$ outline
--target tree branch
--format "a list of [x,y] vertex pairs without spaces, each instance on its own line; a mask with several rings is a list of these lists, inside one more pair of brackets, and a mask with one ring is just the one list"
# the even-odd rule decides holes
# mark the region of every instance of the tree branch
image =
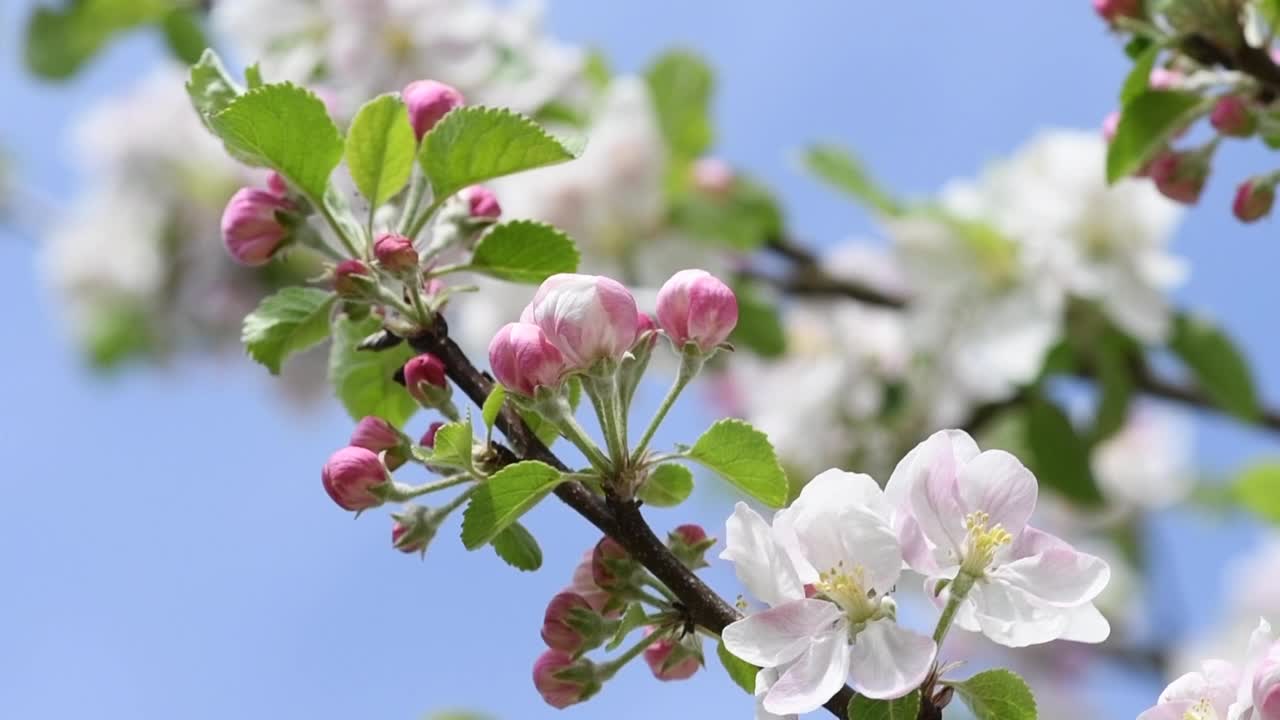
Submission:
[[[695,623],[719,635],[725,626],[741,617],[740,613],[676,558],[645,521],[636,502],[610,497],[603,501],[579,482],[563,482],[554,491],[557,497],[602,532],[620,543],[636,560],[670,589],[683,604]],[[435,324],[430,330],[407,340],[415,350],[433,354],[443,362],[449,377],[476,406],[482,406],[494,386],[492,381],[472,364],[460,347],[449,336],[444,318],[437,314]],[[496,426],[511,443],[511,450],[494,443],[499,453],[509,462],[520,460],[538,460],[565,472],[571,470],[541,442],[510,405],[505,405],[496,421]],[[846,687],[824,705],[835,717],[845,719],[848,703],[854,693]]]

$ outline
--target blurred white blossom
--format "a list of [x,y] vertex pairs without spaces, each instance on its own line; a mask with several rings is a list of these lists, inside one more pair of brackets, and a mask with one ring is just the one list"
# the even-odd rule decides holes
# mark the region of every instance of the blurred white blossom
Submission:
[[1140,407],[1131,411],[1123,427],[1095,448],[1092,457],[1092,465],[1099,487],[1112,500],[1131,507],[1153,509],[1168,507],[1186,498],[1196,482],[1192,453],[1192,431],[1188,419],[1170,412]]

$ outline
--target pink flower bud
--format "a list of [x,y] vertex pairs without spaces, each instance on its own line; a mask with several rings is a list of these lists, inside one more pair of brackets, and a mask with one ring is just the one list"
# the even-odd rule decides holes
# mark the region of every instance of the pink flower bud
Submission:
[[404,366],[405,385],[411,395],[421,404],[432,407],[440,404],[442,392],[448,390],[445,364],[440,359],[428,352],[410,359]]
[[1093,0],[1094,10],[1109,23],[1114,23],[1122,17],[1139,18],[1142,13],[1142,0]]
[[644,341],[646,348],[651,349],[656,344],[658,327],[652,316],[647,313],[640,312],[637,317],[637,327],[635,344]]
[[1161,67],[1154,67],[1149,76],[1149,87],[1156,90],[1172,90],[1177,89],[1186,78],[1181,72]]
[[410,536],[411,528],[401,521],[397,521],[393,524],[392,533],[392,537],[393,547],[402,552],[408,554],[420,553],[424,550],[427,544],[427,540]]
[[1246,100],[1234,94],[1219,98],[1210,114],[1210,122],[1221,134],[1234,137],[1247,137],[1253,134],[1257,127],[1257,121]]
[[616,541],[609,537],[604,537],[595,546],[592,558],[592,577],[596,585],[604,590],[613,591],[627,587],[631,584],[631,576],[635,568],[635,563],[625,549]]
[[266,190],[246,187],[237,191],[228,202],[221,220],[221,229],[225,246],[233,260],[246,266],[256,266],[265,264],[281,246],[289,233],[289,229],[284,226],[277,217],[277,212],[289,212],[294,208],[288,201]]
[[375,416],[366,416],[359,421],[350,438],[350,445],[367,449],[376,453],[400,447],[404,440],[402,435],[383,418]]
[[1243,222],[1254,222],[1268,215],[1272,208],[1275,198],[1274,185],[1260,182],[1255,178],[1251,178],[1240,185],[1237,190],[1233,204],[1233,212],[1236,218]]
[[698,160],[694,165],[692,171],[693,175],[694,187],[699,191],[709,195],[721,197],[727,194],[732,190],[735,179],[733,168],[719,158],[705,157]]
[[[655,677],[662,681],[686,680],[693,676],[702,665],[700,652],[674,639],[667,637],[655,642],[644,650],[644,659]],[[651,628],[646,632],[652,632]]]
[[341,508],[352,511],[358,511],[379,506],[383,501],[370,491],[389,481],[388,473],[378,455],[368,449],[351,446],[342,449],[332,454],[322,469],[322,484],[329,495]]
[[1252,683],[1252,696],[1254,707],[1254,720],[1280,720],[1280,641],[1272,644],[1257,666]]
[[437,421],[431,423],[426,431],[421,438],[419,444],[425,447],[434,449],[436,435],[440,428],[445,424]]
[[497,198],[493,191],[483,185],[476,185],[468,188],[464,192],[468,203],[470,216],[474,218],[486,218],[497,219],[501,214],[501,208]]
[[555,595],[549,603],[545,612],[541,635],[548,647],[576,656],[596,645],[603,631],[603,621],[585,598],[573,592],[565,591]]
[[398,273],[416,269],[418,265],[418,255],[411,240],[404,236],[392,233],[388,233],[379,237],[374,244],[374,254],[379,264],[391,272]]
[[1120,119],[1120,111],[1113,111],[1104,118],[1102,125],[1102,131],[1104,139],[1109,143],[1114,140]]
[[509,390],[531,397],[538,387],[558,387],[567,368],[563,356],[537,325],[522,323],[508,323],[496,333],[488,348],[490,366],[499,383]]
[[692,569],[698,569],[709,566],[705,558],[705,552],[716,543],[715,539],[708,537],[707,532],[698,524],[685,524],[677,527],[668,534],[668,546],[676,557],[680,559],[683,564]]
[[288,194],[288,185],[286,180],[278,172],[272,171],[268,174],[267,183],[267,187],[268,191],[277,196],[283,198]]
[[595,582],[593,572],[594,549],[585,552],[579,563],[575,568],[570,585],[566,590],[582,597],[589,603],[592,609],[606,617],[616,617],[622,614],[624,603],[615,601],[612,594],[598,586]]
[[594,676],[594,666],[585,659],[575,661],[568,653],[554,649],[549,649],[536,660],[533,670],[533,680],[535,687],[544,700],[553,707],[561,709],[588,699],[599,690],[600,684]]
[[602,359],[620,360],[633,344],[636,337],[638,311],[634,298],[626,288],[615,280],[602,276],[563,273],[551,276],[542,283],[531,302],[522,312],[521,321],[539,326],[547,338],[560,352],[571,369],[585,369]]
[[677,272],[663,285],[657,296],[657,314],[659,323],[678,348],[682,348],[689,342],[694,342],[702,353],[708,353],[725,341],[736,325],[738,317],[737,299],[731,289],[721,281],[703,270],[690,269]]
[[1190,153],[1169,150],[1163,153],[1151,162],[1148,173],[1159,191],[1168,198],[1184,204],[1195,204],[1198,200],[1208,175],[1208,164]]
[[355,298],[362,297],[364,293],[364,288],[371,278],[368,267],[359,260],[348,259],[340,262],[335,266],[332,276],[332,286],[337,294],[346,298]]
[[436,125],[438,121],[454,108],[462,106],[465,102],[462,94],[454,88],[446,84],[432,80],[420,80],[408,84],[402,91],[401,95],[407,107],[411,123],[419,140]]

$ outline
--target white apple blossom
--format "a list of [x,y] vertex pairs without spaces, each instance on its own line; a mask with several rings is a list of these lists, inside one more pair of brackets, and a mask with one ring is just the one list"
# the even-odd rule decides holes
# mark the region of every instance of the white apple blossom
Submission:
[[1251,634],[1243,668],[1229,661],[1214,659],[1203,662],[1200,670],[1187,673],[1174,680],[1161,694],[1156,705],[1139,715],[1138,720],[1275,720],[1280,717],[1280,647],[1268,622],[1261,618]]
[[857,692],[872,698],[898,698],[922,684],[937,651],[932,639],[896,625],[896,606],[888,596],[902,570],[902,553],[891,525],[891,510],[877,484],[868,476],[830,469],[810,481],[792,506],[776,514],[772,527],[741,502],[728,522],[724,559],[730,560],[747,589],[771,607],[727,626],[723,633],[725,645],[736,656],[778,674],[756,679],[764,687],[761,702],[764,711],[779,715],[807,712],[819,708],[848,681]]
[[1100,558],[1077,551],[1064,541],[1028,525],[1038,494],[1036,477],[1011,454],[997,450],[980,451],[972,439],[960,429],[937,432],[908,454],[891,475],[885,495],[898,511],[894,519],[908,564],[926,577],[926,590],[945,606],[954,593],[961,593],[954,621],[963,629],[981,632],[999,644],[1016,647],[1062,639],[1099,643],[1107,637],[1111,628],[1092,602],[1108,583],[1110,569]]
[[1121,429],[1096,447],[1091,458],[1094,474],[1100,488],[1111,499],[1129,507],[1152,509],[1168,507],[1186,498],[1194,486],[1195,476],[1192,454],[1192,431],[1188,421],[1182,416],[1141,406],[1132,411]]

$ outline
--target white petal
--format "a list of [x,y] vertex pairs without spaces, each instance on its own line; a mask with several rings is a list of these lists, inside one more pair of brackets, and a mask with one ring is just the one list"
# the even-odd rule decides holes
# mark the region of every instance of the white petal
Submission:
[[795,522],[798,526],[805,522],[799,518],[817,511],[842,510],[847,507],[860,507],[869,509],[887,519],[891,517],[892,513],[883,491],[870,475],[849,472],[837,469],[829,469],[814,477],[803,489],[787,512],[797,515]]
[[871,698],[888,699],[900,697],[919,687],[924,680],[936,656],[936,646],[931,638],[908,630],[887,619],[870,622],[855,638],[850,659],[851,685],[861,694]]
[[[1045,539],[1016,543],[1013,554],[1017,558],[992,569],[989,574],[990,580],[1009,584],[1046,603],[1063,607],[1074,607],[1093,600],[1105,587],[1110,578],[1110,568],[1105,561],[1095,556],[1079,552],[1050,534],[1028,527],[1022,535]],[[1028,556],[1020,556],[1021,551],[1029,548],[1041,550]]]
[[905,563],[917,572],[927,576],[938,574],[940,567],[934,556],[932,546],[925,537],[916,519],[912,516],[900,516],[897,523],[898,537]]
[[1035,507],[1038,490],[1035,476],[1012,454],[999,450],[989,450],[979,454],[959,470],[959,489],[966,511],[985,511],[990,517],[990,526],[999,525],[1016,537],[1026,525]]
[[1010,647],[1020,647],[1048,642],[1059,638],[1066,629],[1070,618],[1068,609],[1046,606],[1017,588],[999,582],[980,582],[973,587],[966,601],[974,605],[975,618],[983,634],[996,643]]
[[840,568],[850,573],[860,568],[864,573],[867,591],[873,589],[882,595],[896,584],[903,564],[900,543],[887,519],[860,507],[848,507],[839,512],[808,512],[806,525],[797,527],[793,523],[796,515],[780,513],[775,522],[775,531],[779,541],[788,551],[803,581],[816,582],[818,573]]
[[1191,701],[1178,701],[1171,703],[1161,703],[1145,711],[1138,716],[1137,720],[1184,720],[1187,712],[1194,703]]
[[932,544],[948,551],[954,551],[957,555],[962,551],[966,532],[963,526],[963,507],[958,488],[958,467],[950,438],[942,433],[936,433],[927,440],[917,460],[920,464],[919,475],[910,487],[910,503],[911,511],[923,534]]
[[777,715],[765,709],[763,703],[763,698],[777,681],[780,676],[779,670],[775,668],[763,668],[757,673],[755,687],[756,706],[755,711],[755,720],[796,720],[796,715]]
[[850,654],[847,630],[842,625],[840,631],[818,638],[800,658],[786,670],[765,696],[763,704],[767,711],[777,714],[798,714],[812,711],[820,707],[843,687],[848,671]]
[[722,634],[726,648],[734,655],[757,666],[774,667],[794,660],[819,638],[831,634],[835,628],[843,628],[843,615],[837,606],[827,601],[812,599],[804,599],[786,603],[777,607],[754,614],[726,626]]
[[979,454],[979,450],[973,439],[964,430],[941,430],[916,446],[895,467],[885,488],[885,497],[889,503],[899,509],[904,509],[908,507],[911,488],[923,481],[927,474],[932,461],[929,453],[949,444],[957,466],[964,465]]
[[719,557],[734,563],[738,578],[752,595],[772,607],[791,600],[804,598],[803,584],[796,573],[795,568],[775,541],[771,530],[762,517],[744,503],[739,502],[726,524],[726,547]]
[[1087,603],[1069,610],[1068,625],[1059,639],[1085,643],[1101,643],[1109,637],[1110,631],[1110,624],[1098,609],[1091,603]]

